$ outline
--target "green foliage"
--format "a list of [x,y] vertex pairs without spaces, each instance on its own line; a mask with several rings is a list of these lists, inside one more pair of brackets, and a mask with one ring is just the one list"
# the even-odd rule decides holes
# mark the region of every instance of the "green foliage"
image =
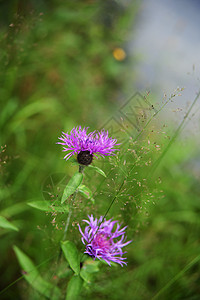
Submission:
[[[63,192],[63,188],[67,183],[64,177],[70,178],[76,167],[63,161],[59,145],[55,145],[61,132],[70,130],[73,126],[82,125],[96,129],[116,110],[118,98],[117,91],[121,89],[124,78],[121,74],[127,61],[117,61],[113,55],[113,50],[118,47],[122,47],[131,21],[126,8],[121,9],[121,4],[111,2],[110,9],[104,1],[71,1],[64,2],[59,0],[43,1],[20,1],[0,1],[0,21],[1,25],[0,34],[0,61],[1,65],[0,76],[0,146],[7,145],[7,150],[2,155],[0,161],[0,214],[22,230],[18,232],[11,230],[1,230],[1,270],[4,275],[1,281],[2,289],[15,280],[19,268],[15,257],[10,255],[13,244],[19,242],[23,249],[37,261],[44,260],[58,250],[63,228],[66,222],[68,206],[64,203],[58,206],[57,201]],[[12,299],[24,297],[18,294],[25,290],[19,281],[13,288],[9,288],[4,294]],[[85,207],[91,206],[92,200],[89,184],[79,190],[79,196],[86,198],[84,203]],[[63,174],[62,184],[54,180],[56,174]],[[25,289],[27,294],[25,298],[34,297],[33,292]],[[79,207],[79,199],[74,205]],[[69,234],[73,234],[70,226]]]
[[57,202],[59,201],[55,201],[52,203],[48,201],[34,201],[27,203],[30,206],[39,210],[47,212],[69,212],[69,210],[68,206],[64,205],[59,205],[61,204]]
[[78,192],[80,192],[85,198],[89,200],[93,203],[95,202],[94,198],[92,198],[93,193],[92,192],[89,188],[84,185],[80,185],[78,188]]
[[80,272],[80,260],[78,251],[74,243],[70,241],[63,241],[65,242],[61,242],[61,247],[64,254],[71,268],[72,268],[76,275],[78,275]]
[[13,230],[18,231],[19,229],[5,218],[1,216],[0,217],[0,226],[1,228]]
[[66,298],[64,299],[69,300],[76,300],[78,297],[81,291],[82,286],[83,282],[83,281],[79,275],[74,275],[71,279],[68,284],[66,296]]
[[106,178],[107,177],[104,171],[99,168],[99,167],[91,165],[88,166],[88,167],[94,170]]
[[91,284],[92,281],[94,276],[93,275],[98,272],[100,271],[99,266],[100,262],[99,261],[95,261],[91,259],[86,259],[88,260],[85,260],[81,269],[80,275],[83,280],[88,284]]
[[78,188],[82,182],[83,178],[83,174],[78,172],[76,172],[72,177],[66,186],[64,190],[63,195],[61,200],[61,204],[62,204],[67,200],[69,196],[73,194]]
[[20,264],[21,268],[22,268],[24,273],[24,277],[33,288],[43,295],[49,299],[59,299],[61,295],[59,288],[50,283],[43,279],[29,257],[22,252],[17,246],[13,246],[14,250]]

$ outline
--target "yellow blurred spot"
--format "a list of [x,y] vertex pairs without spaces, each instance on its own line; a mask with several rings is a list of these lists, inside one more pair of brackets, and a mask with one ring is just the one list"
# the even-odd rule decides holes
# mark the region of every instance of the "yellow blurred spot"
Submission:
[[113,51],[113,55],[116,60],[121,61],[125,59],[126,55],[125,51],[121,48],[115,48]]

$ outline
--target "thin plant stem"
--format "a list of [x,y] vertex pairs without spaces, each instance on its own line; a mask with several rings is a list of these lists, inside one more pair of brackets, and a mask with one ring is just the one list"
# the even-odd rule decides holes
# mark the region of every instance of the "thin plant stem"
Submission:
[[111,208],[121,191],[127,179],[134,168],[135,166],[135,164],[134,164],[128,173],[124,178],[117,192],[111,201],[104,215],[102,220],[98,226],[90,242],[92,242],[92,241],[97,233],[97,232],[101,225],[104,221]]
[[[75,190],[75,191],[71,200],[69,204],[69,212],[66,223],[63,235],[62,241],[64,241],[66,238],[69,226],[70,221],[72,214],[72,210],[78,190]],[[83,173],[85,167],[81,165],[79,165],[79,173]],[[59,253],[58,258],[58,262],[60,261],[62,254],[62,250],[61,247]]]
[[195,264],[200,260],[200,255],[197,256],[190,262],[177,274],[159,291],[158,292],[152,299],[153,300],[157,299],[160,295],[164,292],[176,281],[187,271]]
[[162,110],[172,99],[175,95],[173,93],[170,98],[157,110],[156,111],[149,119],[147,122],[137,135],[133,141],[134,143],[144,131],[149,124],[152,120],[153,119],[155,118],[157,114],[159,114]]
[[[72,212],[72,208],[77,194],[78,190],[76,190],[73,195],[72,200],[70,202],[69,208],[69,212],[66,224],[64,231],[63,238],[62,240],[65,240],[67,233],[69,225],[70,220],[71,218]],[[81,165],[79,165],[79,173],[83,173],[84,171],[85,166]]]
[[183,128],[186,121],[192,109],[196,103],[200,96],[200,91],[199,91],[196,96],[188,110],[180,124],[175,132],[175,133],[171,139],[169,143],[162,153],[160,157],[156,160],[151,169],[151,174],[149,175],[153,176],[152,175],[155,171],[159,165],[161,161],[170,148],[173,143],[176,139],[177,137],[180,133]]
[[71,219],[72,211],[72,207],[75,200],[77,194],[77,190],[76,190],[73,195],[71,202],[70,200],[69,212],[66,224],[64,231],[63,238],[62,240],[64,241],[66,237],[69,225],[70,219]]
[[84,173],[85,166],[81,165],[79,165],[79,173]]
[[[19,281],[25,278],[25,275],[23,275],[19,277],[14,281],[7,286],[2,290],[0,291],[0,295],[1,295],[5,292],[11,287],[17,283]],[[38,269],[45,264],[50,261],[54,258],[55,258],[56,254],[54,254],[54,255],[42,262],[36,266],[35,267],[34,269],[29,271],[29,273],[34,272],[36,268],[37,269]]]
[[[156,115],[160,113],[165,106],[170,102],[175,95],[173,93],[166,102],[157,110],[156,111],[148,120],[144,126],[133,140],[133,142],[136,142],[137,140],[147,127],[156,116]],[[93,195],[97,194],[100,189],[102,185],[106,179],[104,178],[96,189],[94,193],[92,195],[93,198]],[[108,178],[112,171],[113,170],[110,170],[108,175],[107,176]],[[132,95],[127,101],[130,101],[133,97]],[[126,177],[127,176],[125,176],[124,181]],[[81,167],[80,165],[79,168]],[[112,201],[114,202],[113,199]]]

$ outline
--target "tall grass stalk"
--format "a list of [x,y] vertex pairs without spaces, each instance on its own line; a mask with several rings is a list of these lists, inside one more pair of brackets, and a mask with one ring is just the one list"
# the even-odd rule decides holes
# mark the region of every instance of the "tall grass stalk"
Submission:
[[151,172],[151,176],[154,173],[164,157],[169,150],[172,145],[175,141],[183,128],[194,106],[199,98],[200,94],[200,91],[199,91],[196,96],[188,110],[185,115],[183,119],[178,127],[175,132],[167,146],[164,150],[160,156],[155,162],[152,167]]
[[200,255],[197,256],[190,262],[178,273],[163,287],[160,291],[156,293],[156,295],[151,299],[154,300],[159,298],[157,297],[159,297],[169,288],[178,280],[183,276],[185,272],[186,272],[193,266],[200,261]]

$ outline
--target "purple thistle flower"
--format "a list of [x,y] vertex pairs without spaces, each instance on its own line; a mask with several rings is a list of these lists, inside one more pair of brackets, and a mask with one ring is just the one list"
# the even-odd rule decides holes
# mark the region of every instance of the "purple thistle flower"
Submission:
[[71,130],[70,134],[62,132],[62,136],[58,139],[62,141],[57,143],[64,146],[62,151],[69,151],[68,155],[65,155],[64,159],[68,160],[72,155],[77,154],[77,162],[83,165],[88,165],[92,162],[93,154],[98,154],[102,156],[106,156],[113,155],[115,150],[119,150],[113,148],[116,144],[117,140],[108,137],[108,131],[102,130],[101,132],[95,131],[87,134],[88,127],[83,129],[79,126]]
[[[82,220],[88,224],[85,228],[84,234],[79,224],[79,230],[82,236],[82,241],[85,246],[86,244],[86,251],[84,252],[91,256],[95,259],[97,258],[101,260],[102,259],[110,265],[111,265],[111,262],[119,263],[121,266],[126,265],[125,258],[121,256],[126,252],[122,252],[122,248],[132,242],[130,241],[125,242],[126,238],[125,237],[125,232],[126,226],[120,229],[120,225],[119,225],[118,221],[112,221],[112,219],[108,220],[109,221],[103,220],[102,216],[98,219],[94,219],[92,214],[91,216],[88,216],[89,220]],[[112,231],[115,224],[117,224],[115,231],[113,233]]]

